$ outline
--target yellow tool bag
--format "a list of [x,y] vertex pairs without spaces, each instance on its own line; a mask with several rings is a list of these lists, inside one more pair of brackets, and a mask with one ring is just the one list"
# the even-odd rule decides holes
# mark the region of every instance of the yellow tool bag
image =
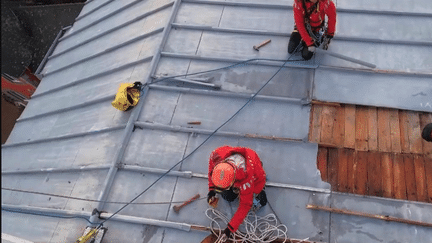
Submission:
[[128,83],[123,83],[121,84],[114,100],[112,103],[112,106],[117,109],[123,111],[127,111],[131,109],[138,104],[140,97],[140,92],[142,85],[140,82],[135,82],[134,84]]

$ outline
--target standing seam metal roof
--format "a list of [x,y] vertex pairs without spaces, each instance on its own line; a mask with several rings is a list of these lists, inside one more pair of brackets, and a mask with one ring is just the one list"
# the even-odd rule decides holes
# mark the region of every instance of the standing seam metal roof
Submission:
[[[140,193],[177,162],[182,160],[243,105],[279,68],[287,57],[286,48],[293,25],[291,0],[254,1],[162,0],[89,0],[73,25],[60,39],[41,73],[44,78],[2,149],[2,187],[111,201],[128,201]],[[305,63],[297,54],[248,106],[201,147],[136,201],[140,203],[184,201],[199,192],[203,197],[207,192],[207,162],[210,152],[220,145],[245,146],[257,150],[268,176],[268,196],[271,207],[265,207],[259,214],[275,213],[288,228],[288,235],[293,238],[330,242],[428,242],[431,232],[429,228],[308,210],[304,206],[309,203],[431,222],[431,204],[330,192],[330,185],[322,181],[316,166],[317,144],[307,143],[311,99],[326,101],[397,108],[431,112],[430,99],[432,92],[432,56],[423,54],[432,49],[431,34],[426,27],[431,25],[432,9],[425,0],[413,2],[394,0],[378,1],[363,0],[359,1],[335,1],[338,8],[337,32],[329,50],[378,65],[376,71],[320,54]],[[209,225],[209,220],[203,215],[208,205],[202,200],[185,207],[178,215],[171,210],[171,204],[130,205],[103,225],[109,228],[103,242],[194,242],[200,242],[208,233],[190,230],[190,224]],[[37,242],[71,242],[80,237],[87,223],[81,219],[64,219],[13,213],[2,210],[2,232]],[[2,190],[2,209],[90,217],[94,207],[112,214],[122,206],[115,204],[89,202]],[[152,77],[185,74],[222,67],[252,58],[265,58],[277,61],[260,61],[193,77],[213,77],[220,90],[174,81],[168,81],[147,85],[139,105],[128,113],[115,110],[110,104],[120,83],[139,81],[151,83]],[[221,201],[219,209],[230,216],[235,212],[236,205]],[[251,47],[269,38],[272,42],[257,52]],[[200,121],[202,125],[187,125],[191,121]]]

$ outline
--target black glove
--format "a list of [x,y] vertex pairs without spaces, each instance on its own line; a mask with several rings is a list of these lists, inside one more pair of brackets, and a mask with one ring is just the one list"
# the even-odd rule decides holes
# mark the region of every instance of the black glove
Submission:
[[207,197],[207,201],[210,205],[211,200],[214,199],[215,195],[216,197],[216,192],[214,190],[210,190],[208,193]]
[[226,236],[228,240],[230,238],[231,234],[231,232],[229,228],[227,227],[223,232]]

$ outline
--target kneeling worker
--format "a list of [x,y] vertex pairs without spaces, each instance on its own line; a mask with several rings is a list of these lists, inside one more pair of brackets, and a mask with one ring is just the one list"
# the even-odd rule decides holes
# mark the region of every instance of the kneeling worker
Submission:
[[222,146],[212,152],[209,159],[209,167],[208,178],[209,190],[207,202],[211,205],[216,199],[216,193],[220,193],[225,200],[232,202],[239,196],[240,201],[238,209],[228,224],[227,228],[224,230],[224,234],[229,238],[232,232],[236,232],[238,228],[247,215],[253,204],[254,198],[258,201],[254,206],[254,212],[267,204],[267,198],[264,190],[266,179],[266,175],[261,161],[256,152],[251,149],[243,147],[238,147]]
[[311,59],[315,51],[315,48],[320,45],[316,36],[319,31],[325,26],[325,17],[327,14],[328,20],[328,27],[324,33],[325,37],[324,49],[327,49],[330,42],[334,35],[336,27],[336,8],[334,4],[331,0],[294,0],[293,10],[295,23],[294,30],[291,35],[288,46],[288,53],[293,53],[301,41],[303,46],[302,57],[306,60]]

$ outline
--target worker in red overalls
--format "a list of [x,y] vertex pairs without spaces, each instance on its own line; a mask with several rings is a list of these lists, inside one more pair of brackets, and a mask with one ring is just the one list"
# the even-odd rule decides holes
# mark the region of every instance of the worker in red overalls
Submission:
[[220,193],[225,200],[232,202],[239,196],[240,200],[239,206],[236,212],[224,231],[224,234],[229,238],[232,232],[236,231],[247,215],[252,206],[255,197],[257,203],[254,207],[254,212],[267,204],[267,197],[264,189],[266,181],[266,175],[261,161],[256,152],[251,149],[243,147],[238,147],[222,146],[212,152],[209,159],[209,165],[208,180],[209,190],[207,202],[211,205],[216,199],[216,193]]
[[295,23],[294,30],[291,35],[288,46],[288,53],[293,53],[301,41],[303,46],[302,55],[305,60],[311,59],[315,51],[315,48],[321,44],[316,36],[321,29],[325,26],[325,17],[327,14],[328,20],[328,25],[324,35],[324,49],[327,49],[331,39],[334,37],[336,26],[336,8],[334,4],[331,0],[294,0],[293,10]]

